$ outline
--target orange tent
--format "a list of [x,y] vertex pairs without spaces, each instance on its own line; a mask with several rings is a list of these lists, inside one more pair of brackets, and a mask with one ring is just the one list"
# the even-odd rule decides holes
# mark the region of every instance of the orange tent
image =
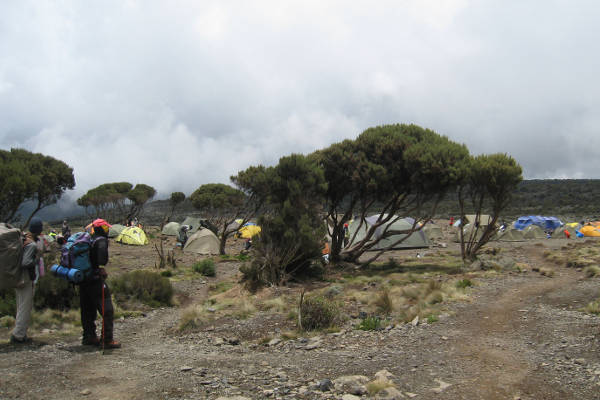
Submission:
[[586,225],[579,230],[584,236],[589,237],[600,237],[600,230],[597,228],[591,225]]

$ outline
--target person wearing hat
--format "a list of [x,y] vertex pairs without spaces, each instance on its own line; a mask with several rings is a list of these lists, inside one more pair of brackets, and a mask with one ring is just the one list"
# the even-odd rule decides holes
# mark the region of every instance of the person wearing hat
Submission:
[[17,307],[15,327],[10,336],[10,342],[18,344],[31,343],[32,340],[27,336],[27,332],[31,318],[31,313],[33,306],[34,284],[36,277],[36,268],[43,253],[43,241],[39,238],[43,228],[43,222],[38,218],[35,217],[30,220],[29,231],[24,235],[23,250],[23,256],[21,265],[23,269],[23,283],[16,288],[16,309]]
[[[120,348],[121,344],[113,339],[113,322],[114,310],[111,298],[111,294],[106,282],[107,273],[103,267],[108,263],[108,233],[111,225],[103,219],[96,219],[91,224],[93,228],[92,241],[92,245],[90,251],[90,258],[92,269],[92,276],[80,284],[80,300],[81,320],[83,331],[82,345],[89,345],[102,346],[105,348]],[[99,339],[96,333],[96,327],[95,322],[97,313],[101,313],[103,326],[101,338]]]

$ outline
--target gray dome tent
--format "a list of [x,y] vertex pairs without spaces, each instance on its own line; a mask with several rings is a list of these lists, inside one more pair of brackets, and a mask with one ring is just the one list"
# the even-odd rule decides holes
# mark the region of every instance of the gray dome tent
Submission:
[[219,250],[220,242],[216,235],[208,229],[202,228],[188,238],[185,245],[183,249],[184,252],[189,252],[199,254],[219,254]]
[[108,236],[109,238],[113,238],[119,236],[124,229],[127,228],[123,225],[121,224],[113,224],[109,230]]
[[[398,249],[421,248],[429,247],[431,244],[427,236],[422,229],[411,234],[403,233],[396,233],[391,236],[382,239],[374,246],[369,250],[380,250],[392,246],[391,249]],[[352,240],[356,232],[355,243],[365,238],[368,228],[377,222],[379,215],[374,215],[366,218],[358,232],[360,221],[356,220],[351,223],[349,227],[350,239]],[[388,231],[406,231],[412,229],[412,223],[406,218],[399,218],[395,216],[390,219],[391,223],[388,222]],[[383,235],[386,225],[383,225],[377,228],[371,240],[373,241],[378,239]],[[382,218],[386,218],[385,214]]]
[[181,225],[179,223],[175,222],[168,222],[163,228],[161,232],[164,235],[173,236],[177,236],[179,230]]

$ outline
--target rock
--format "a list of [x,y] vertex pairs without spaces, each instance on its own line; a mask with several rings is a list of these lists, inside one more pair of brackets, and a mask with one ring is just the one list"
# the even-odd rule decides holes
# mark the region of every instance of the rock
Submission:
[[585,364],[585,359],[583,358],[578,358],[574,360],[575,364],[581,365]]
[[187,372],[192,370],[194,368],[190,366],[182,366],[181,368],[180,366],[180,371],[183,372]]
[[214,313],[216,312],[216,309],[212,307],[208,307],[206,310],[209,312]]
[[233,396],[229,397],[223,396],[217,398],[216,400],[252,400],[246,397],[242,396],[237,395],[239,396]]
[[223,338],[217,337],[219,338],[215,338],[214,343],[214,345],[219,346],[223,345],[224,343],[225,345],[225,340]]
[[360,397],[350,394],[344,394],[341,399],[342,400],[360,400]]
[[233,338],[228,338],[227,341],[230,345],[239,345],[240,343],[240,339],[236,337],[231,337]]
[[399,390],[394,387],[388,387],[383,389],[376,394],[375,399],[384,400],[394,400],[405,399],[405,397]]
[[356,395],[362,395],[368,393],[365,385],[369,380],[366,376],[358,375],[354,375],[352,376],[343,376],[336,379],[333,382],[335,389],[339,391],[344,393],[348,393]]
[[272,347],[272,346],[276,346],[281,343],[281,339],[277,338],[272,338],[267,344],[267,346]]
[[440,379],[434,379],[439,385],[440,386],[436,388],[432,388],[431,390],[438,394],[443,392],[446,389],[452,385],[450,384],[445,382]]
[[419,316],[417,315],[411,322],[412,326],[417,326],[419,323]]
[[319,381],[316,388],[322,392],[326,392],[331,390],[334,386],[333,382],[329,379],[324,379],[320,381]]
[[405,392],[405,395],[409,397],[409,398],[413,398],[417,396],[417,394],[409,392]]
[[391,383],[394,376],[393,374],[388,371],[384,369],[375,373],[375,380],[377,380],[383,382],[389,382]]
[[86,396],[91,394],[91,390],[89,389],[85,389],[81,391],[80,394]]
[[312,341],[303,348],[306,350],[312,350],[317,348],[321,346],[322,343],[319,341]]
[[360,311],[358,315],[358,318],[361,319],[366,319],[368,315],[365,311]]
[[273,390],[269,389],[265,390],[263,390],[263,396],[268,397],[272,396],[274,392]]

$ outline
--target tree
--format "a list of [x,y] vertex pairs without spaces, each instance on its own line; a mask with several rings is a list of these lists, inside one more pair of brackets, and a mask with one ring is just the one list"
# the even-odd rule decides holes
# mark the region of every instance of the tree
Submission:
[[182,192],[173,192],[171,195],[170,199],[171,209],[169,219],[171,218],[177,205],[181,204],[185,199],[186,197],[184,193]]
[[[466,173],[458,191],[458,198],[461,216],[461,220],[465,222],[465,213],[466,203],[470,202],[476,217],[475,221],[471,221],[473,227],[465,234],[465,230],[460,226],[461,252],[463,260],[474,260],[478,252],[491,238],[496,228],[496,224],[501,214],[510,203],[514,191],[522,180],[522,168],[513,158],[505,154],[480,155],[471,159]],[[483,226],[480,222],[482,212],[486,206],[491,210],[491,219],[487,225]]]
[[[331,259],[355,262],[367,251],[373,248],[382,240],[398,234],[409,235],[422,228],[435,213],[438,204],[449,190],[458,184],[468,156],[466,146],[458,144],[430,130],[414,125],[395,124],[369,128],[353,141],[348,140],[331,146],[312,155],[323,169],[327,184],[326,203],[329,232],[332,238]],[[363,229],[366,233],[363,239],[357,241],[355,233],[348,246],[343,247],[343,225],[351,220],[356,215],[357,232]],[[400,216],[412,216],[415,220],[411,229],[402,231],[391,231],[390,227]],[[400,240],[374,253],[365,263],[373,262],[381,253],[394,247],[404,239]],[[367,225],[365,218],[375,211],[379,211],[379,217],[373,225]],[[382,235],[374,235],[377,230]]]
[[242,270],[246,278],[255,283],[281,284],[290,278],[310,272],[312,261],[320,257],[322,245],[321,241],[325,233],[324,224],[319,214],[326,189],[326,185],[322,170],[311,158],[296,154],[279,159],[278,165],[265,171],[263,183],[268,190],[268,204],[271,213],[260,216],[261,233],[253,244],[255,256],[251,264]]
[[2,191],[0,198],[0,209],[2,220],[13,221],[18,218],[18,213],[24,202],[32,201],[35,205],[33,210],[25,221],[23,226],[27,226],[32,217],[40,210],[58,201],[67,189],[74,189],[75,181],[72,168],[62,161],[39,153],[32,153],[23,149],[11,149],[10,152],[0,150],[0,180]]
[[[156,193],[154,188],[145,184],[137,184],[134,188],[131,183],[125,182],[117,182],[113,183],[106,183],[90,190],[84,195],[77,200],[77,204],[86,207],[86,213],[110,220],[129,220],[139,215],[147,201],[151,199]],[[90,214],[89,207],[93,208],[93,213]]]

